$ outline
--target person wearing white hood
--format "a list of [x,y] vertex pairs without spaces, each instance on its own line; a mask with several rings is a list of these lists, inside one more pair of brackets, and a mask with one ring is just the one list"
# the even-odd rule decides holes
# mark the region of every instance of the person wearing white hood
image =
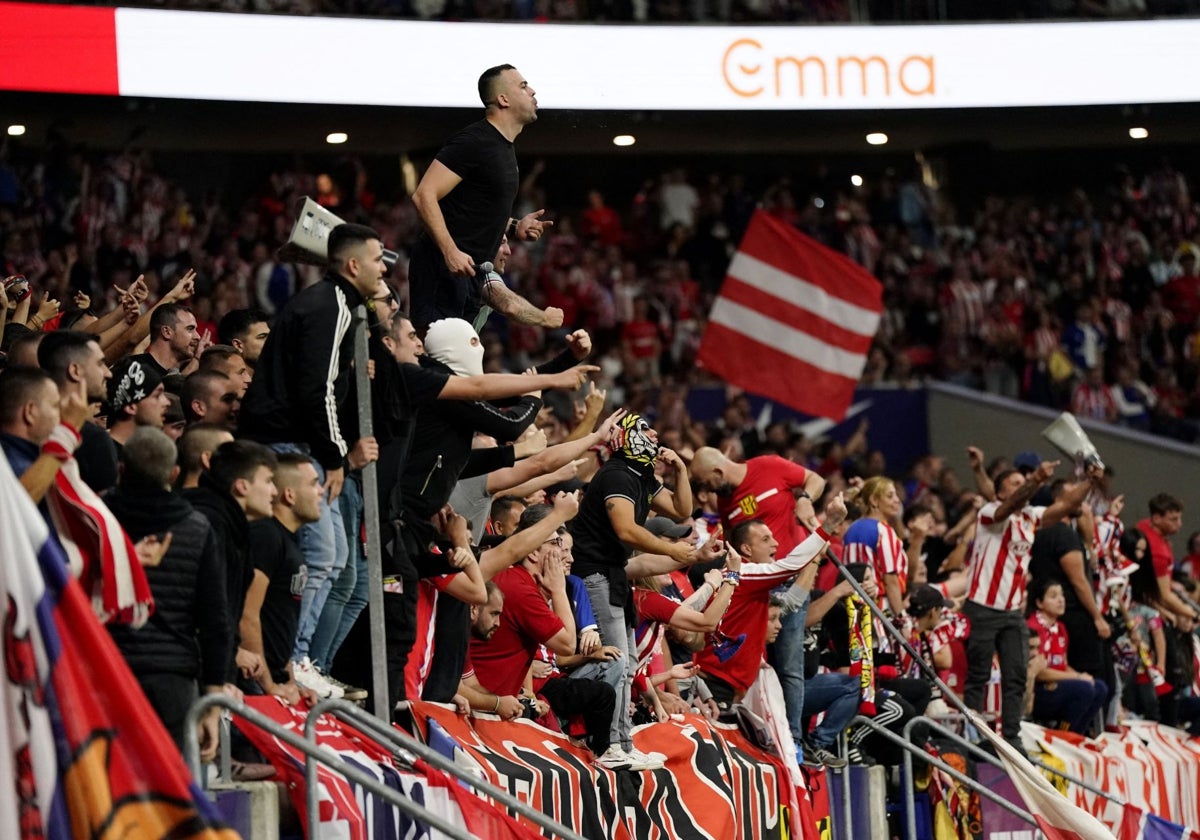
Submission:
[[482,374],[483,347],[471,326],[460,319],[445,319],[430,326],[432,344],[442,361],[432,359],[409,319],[396,315],[383,340],[398,363],[403,429],[380,457],[380,496],[383,507],[385,616],[391,706],[405,699],[404,666],[415,638],[416,582],[421,575],[452,571],[428,549],[441,540],[429,521],[445,504],[456,481],[466,467],[486,471],[513,465],[513,449],[482,450],[477,459],[471,456],[471,441],[477,429],[504,440],[513,439],[536,418],[541,397],[524,396],[506,412],[481,400],[506,398],[543,388],[577,389],[597,367],[583,364],[564,370],[561,361],[552,372],[535,375]]

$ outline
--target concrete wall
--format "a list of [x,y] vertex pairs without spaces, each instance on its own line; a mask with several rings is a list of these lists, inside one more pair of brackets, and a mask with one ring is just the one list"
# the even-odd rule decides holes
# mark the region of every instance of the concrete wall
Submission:
[[[1044,459],[1063,459],[1057,475],[1070,476],[1068,460],[1040,434],[1059,412],[940,383],[928,386],[929,433],[932,451],[942,455],[966,483],[970,474],[965,452],[968,444],[983,448],[986,459],[1001,455],[1013,456],[1020,451],[1033,450]],[[1080,421],[1105,463],[1115,471],[1114,490],[1126,496],[1126,509],[1122,518],[1128,526],[1147,515],[1147,500],[1158,492],[1169,492],[1184,503],[1184,528],[1172,543],[1177,557],[1185,553],[1187,536],[1200,528],[1200,448],[1113,426],[1084,420]]]

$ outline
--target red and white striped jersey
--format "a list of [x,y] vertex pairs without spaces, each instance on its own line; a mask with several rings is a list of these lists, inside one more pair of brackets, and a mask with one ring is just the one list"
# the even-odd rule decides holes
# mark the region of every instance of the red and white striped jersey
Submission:
[[1005,519],[996,519],[996,513],[1001,503],[995,500],[982,507],[977,517],[977,529],[970,562],[970,580],[967,598],[975,603],[997,610],[1019,610],[1026,591],[1031,550],[1036,530],[1041,522],[1046,508],[1028,505]]
[[878,604],[882,607],[887,608],[887,597],[882,584],[887,573],[897,575],[902,596],[906,593],[909,573],[909,560],[899,536],[891,526],[882,520],[862,519],[852,524],[843,537],[844,552],[843,563],[863,563],[871,566],[879,586]]

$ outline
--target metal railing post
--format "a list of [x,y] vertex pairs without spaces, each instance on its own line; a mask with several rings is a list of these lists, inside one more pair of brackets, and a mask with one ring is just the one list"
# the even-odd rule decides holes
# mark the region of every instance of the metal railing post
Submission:
[[[368,583],[368,602],[371,648],[372,675],[371,700],[375,715],[381,720],[390,721],[392,712],[389,694],[384,616],[380,519],[380,506],[376,462],[371,461],[362,468],[363,517],[366,534],[366,552]],[[366,437],[373,434],[373,422],[370,379],[368,375],[369,349],[369,323],[366,307],[361,305],[355,309],[356,331],[354,343],[357,404],[360,435]]]
[[[942,760],[931,755],[926,751],[870,719],[859,715],[851,723],[865,725],[878,735],[891,741],[909,754],[918,756],[968,787],[993,801],[1018,817],[1036,826],[1036,819],[1027,811],[1017,806],[977,781],[958,771]],[[910,798],[905,801],[915,809],[915,800]],[[908,788],[908,797],[912,797],[912,784]]]
[[[263,714],[223,694],[211,694],[200,698],[190,709],[185,721],[184,755],[189,768],[199,784],[203,777],[203,768],[200,758],[198,727],[199,720],[210,707],[217,706],[269,733],[306,756],[306,763],[315,762],[327,765],[349,781],[421,822],[457,840],[478,840],[463,827],[457,826],[389,787],[362,770],[349,764],[335,754],[320,747],[297,735]],[[308,814],[310,826],[315,822],[319,823],[319,812]]]

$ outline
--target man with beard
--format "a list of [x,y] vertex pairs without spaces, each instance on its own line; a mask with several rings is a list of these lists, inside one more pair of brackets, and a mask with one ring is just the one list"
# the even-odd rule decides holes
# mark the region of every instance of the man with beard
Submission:
[[[38,348],[38,363],[55,381],[61,393],[66,393],[84,382],[88,402],[93,404],[105,401],[107,384],[112,375],[96,335],[79,331],[62,330],[47,333]],[[79,430],[82,440],[74,455],[78,464],[81,478],[94,491],[101,493],[115,485],[117,477],[117,450],[112,440],[101,427],[86,421]]]
[[505,64],[487,69],[478,81],[479,96],[485,108],[484,118],[464,128],[447,141],[427,170],[412,197],[426,231],[413,248],[409,269],[413,323],[422,331],[441,318],[462,318],[473,324],[485,299],[500,312],[527,323],[554,329],[562,325],[562,311],[512,305],[511,299],[488,296],[475,267],[497,255],[503,236],[511,231],[521,241],[536,241],[553,222],[541,221],[542,209],[516,220],[510,217],[520,181],[513,142],[524,128],[537,120],[537,102],[534,90],[515,67]]
[[[778,556],[786,557],[817,525],[813,504],[824,492],[825,480],[817,473],[776,455],[759,456],[742,463],[734,462],[714,447],[703,447],[696,451],[690,471],[699,485],[718,494],[718,514],[727,535],[743,524],[758,518],[767,526],[778,546]],[[802,743],[802,726],[805,701],[805,662],[804,641],[809,599],[797,609],[782,616],[782,632],[771,651],[771,660],[783,688],[789,723],[798,743]]]

